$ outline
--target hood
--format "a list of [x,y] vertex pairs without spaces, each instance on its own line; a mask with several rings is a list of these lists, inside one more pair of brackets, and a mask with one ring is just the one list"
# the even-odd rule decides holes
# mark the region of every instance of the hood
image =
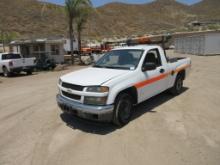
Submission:
[[91,67],[89,68],[88,68],[76,71],[65,75],[61,77],[61,80],[68,83],[84,86],[92,86],[101,85],[106,82],[110,81],[112,79],[127,73],[130,71],[126,70],[118,70],[114,69],[96,68]]

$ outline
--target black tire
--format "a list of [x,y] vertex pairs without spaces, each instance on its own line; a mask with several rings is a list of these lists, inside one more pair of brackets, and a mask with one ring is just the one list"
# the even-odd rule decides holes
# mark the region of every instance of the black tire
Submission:
[[183,88],[183,77],[180,73],[179,75],[177,75],[174,86],[170,89],[170,92],[174,95],[178,95],[182,92]]
[[25,73],[28,75],[32,75],[32,70],[29,70]]
[[127,124],[130,120],[132,116],[133,110],[133,101],[132,97],[128,94],[127,93],[123,93],[119,95],[116,100],[115,105],[113,121],[114,125],[115,123],[116,125],[121,127]]
[[6,77],[10,77],[11,75],[12,74],[8,71],[7,67],[3,67],[3,76]]

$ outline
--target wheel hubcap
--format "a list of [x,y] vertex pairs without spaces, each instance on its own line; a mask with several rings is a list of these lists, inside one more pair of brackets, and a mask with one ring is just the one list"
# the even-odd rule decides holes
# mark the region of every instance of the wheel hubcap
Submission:
[[7,72],[8,71],[4,70],[4,76],[7,76]]

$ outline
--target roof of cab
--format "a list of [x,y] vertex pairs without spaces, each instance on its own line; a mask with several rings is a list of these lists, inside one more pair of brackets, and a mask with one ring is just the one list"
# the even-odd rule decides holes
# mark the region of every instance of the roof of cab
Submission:
[[138,45],[134,46],[130,46],[122,47],[114,49],[112,50],[119,50],[134,49],[146,50],[158,48],[160,47],[157,45]]

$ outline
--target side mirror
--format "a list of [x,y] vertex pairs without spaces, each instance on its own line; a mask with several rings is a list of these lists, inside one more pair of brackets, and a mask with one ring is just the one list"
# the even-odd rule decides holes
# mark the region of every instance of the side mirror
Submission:
[[143,63],[142,70],[143,72],[153,70],[155,70],[157,67],[155,63],[145,63],[144,65]]

